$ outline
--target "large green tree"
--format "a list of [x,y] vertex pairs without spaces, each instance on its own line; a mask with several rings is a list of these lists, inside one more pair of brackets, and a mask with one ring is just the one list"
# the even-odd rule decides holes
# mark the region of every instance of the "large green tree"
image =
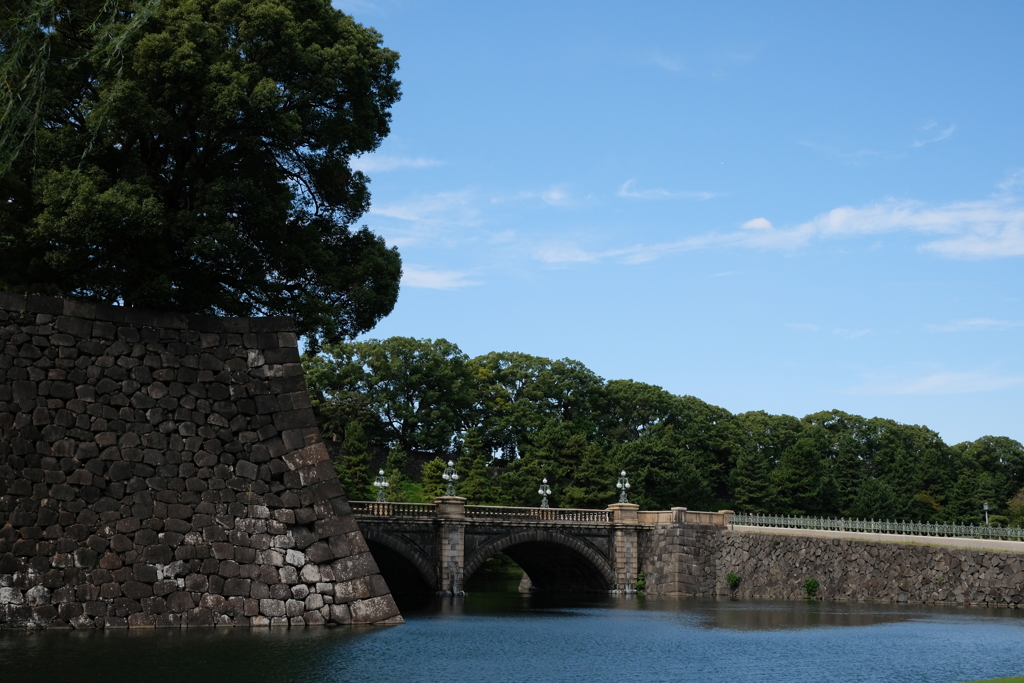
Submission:
[[366,228],[351,227],[369,207],[368,177],[350,167],[351,157],[374,150],[389,132],[390,108],[398,99],[397,54],[381,46],[381,35],[331,7],[329,0],[7,0],[0,9],[0,141],[0,289],[68,295],[192,313],[294,315],[299,331],[313,342],[336,341],[372,328],[395,304],[401,272],[400,256]]
[[401,449],[406,454],[430,454],[447,459],[460,451],[460,438],[474,420],[472,384],[467,364],[468,358],[456,345],[444,340],[420,340],[403,337],[393,337],[389,339],[327,345],[322,356],[307,355],[304,360],[314,409],[323,423],[333,432],[346,429],[349,421],[357,420],[364,424],[366,434],[371,442]]

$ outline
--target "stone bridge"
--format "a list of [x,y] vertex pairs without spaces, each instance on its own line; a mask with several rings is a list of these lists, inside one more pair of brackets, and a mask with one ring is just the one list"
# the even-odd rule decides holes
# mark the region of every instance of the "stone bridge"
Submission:
[[[462,497],[439,497],[431,504],[352,502],[353,513],[381,573],[393,593],[424,593],[461,594],[468,580],[488,558],[502,551],[522,567],[537,590],[548,592],[633,592],[640,572],[644,573],[648,595],[730,596],[747,598],[800,599],[806,578],[816,578],[820,585],[818,599],[1024,607],[1024,541],[945,537],[746,525],[748,517],[736,518],[731,511],[699,512],[677,507],[667,511],[640,511],[634,504],[615,504],[604,510],[470,506]],[[731,573],[739,577],[738,586],[731,586],[726,577]]]
[[[635,504],[614,504],[603,510],[548,508],[526,508],[466,505],[465,497],[439,497],[431,504],[351,502],[358,524],[390,588],[396,592],[432,592],[461,595],[467,580],[491,556],[503,551],[525,570],[535,589],[547,592],[633,592],[641,566],[641,537],[659,524],[681,522],[686,513],[683,507],[664,512],[641,512]],[[695,514],[713,515],[720,518],[703,522],[724,524],[728,518],[719,513],[690,513],[692,522]]]

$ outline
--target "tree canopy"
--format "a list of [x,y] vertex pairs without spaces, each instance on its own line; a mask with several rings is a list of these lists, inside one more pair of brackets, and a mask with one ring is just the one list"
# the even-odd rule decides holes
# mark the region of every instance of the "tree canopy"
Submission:
[[390,108],[400,97],[396,53],[382,46],[380,34],[318,0],[12,0],[0,8],[0,142],[0,289],[65,295],[183,312],[226,315],[285,314],[295,316],[299,332],[314,342],[337,341],[370,329],[395,306],[401,273],[400,255],[367,229],[352,227],[369,206],[368,177],[350,166],[351,157],[374,150],[389,132]]
[[460,473],[458,492],[475,504],[537,505],[539,480],[546,477],[552,487],[551,504],[561,507],[601,507],[616,500],[615,480],[624,468],[632,484],[630,499],[645,508],[732,509],[743,512],[826,515],[867,518],[966,522],[983,520],[981,504],[988,501],[993,523],[1024,523],[1024,446],[1010,438],[989,436],[950,447],[930,428],[829,410],[798,417],[755,411],[736,415],[691,396],[677,396],[657,386],[629,380],[604,380],[576,360],[555,360],[514,352],[490,353],[470,359],[449,341],[396,338],[326,346],[322,355],[307,355],[303,361],[314,410],[353,496],[365,495],[367,478],[381,467],[398,475],[402,485],[388,489],[392,500],[422,501],[440,492],[440,472],[449,459],[455,460]]

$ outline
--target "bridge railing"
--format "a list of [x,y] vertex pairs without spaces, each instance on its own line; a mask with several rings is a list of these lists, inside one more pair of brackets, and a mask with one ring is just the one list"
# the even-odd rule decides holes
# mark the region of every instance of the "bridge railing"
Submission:
[[474,506],[466,505],[466,517],[522,520],[603,523],[610,522],[609,510],[598,510],[555,508],[540,508],[489,506]]
[[433,517],[436,513],[436,506],[432,503],[407,503],[385,502],[355,501],[350,501],[350,506],[355,514],[378,516],[423,517]]
[[746,514],[735,514],[732,521],[734,525],[837,531],[849,531],[882,534],[898,534],[924,536],[978,538],[1018,541],[1024,541],[1024,528],[1000,527],[921,522],[892,521],[774,515]]

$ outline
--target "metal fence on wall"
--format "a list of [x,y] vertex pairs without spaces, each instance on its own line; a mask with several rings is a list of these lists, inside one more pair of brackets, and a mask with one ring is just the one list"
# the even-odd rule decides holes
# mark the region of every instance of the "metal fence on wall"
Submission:
[[775,515],[745,514],[733,515],[732,524],[738,525],[834,531],[843,531],[930,536],[997,539],[1015,541],[1024,541],[1024,528],[965,525],[940,523],[850,519]]

